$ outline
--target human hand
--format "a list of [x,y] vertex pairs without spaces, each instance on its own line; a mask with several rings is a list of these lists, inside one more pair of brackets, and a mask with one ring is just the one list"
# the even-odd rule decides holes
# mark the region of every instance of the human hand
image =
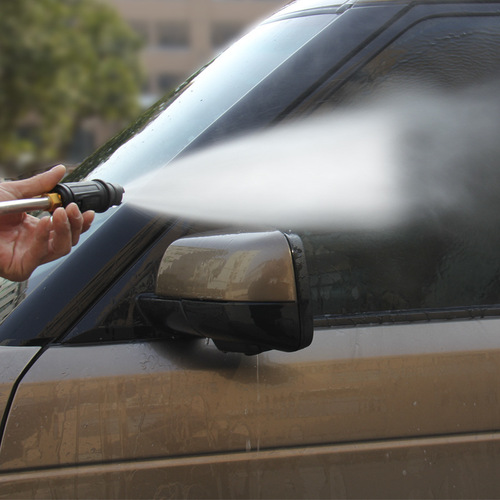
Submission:
[[[72,247],[78,243],[80,234],[89,228],[94,218],[94,211],[88,211],[82,214],[75,203],[71,203],[65,208],[59,207],[53,212],[52,217],[37,218],[24,213],[16,214],[0,215],[0,276],[13,281],[27,280],[37,266],[52,261],[69,253]],[[50,170],[28,179],[10,182],[0,183],[0,201],[29,198],[47,193],[64,177],[66,170],[65,166],[59,165]]]

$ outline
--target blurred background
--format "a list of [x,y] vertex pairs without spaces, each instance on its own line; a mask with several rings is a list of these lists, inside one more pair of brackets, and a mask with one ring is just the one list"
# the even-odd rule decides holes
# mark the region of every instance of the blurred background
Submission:
[[0,178],[14,179],[31,175],[58,163],[64,163],[71,169],[161,97],[170,92],[258,21],[285,5],[288,0],[0,0]]

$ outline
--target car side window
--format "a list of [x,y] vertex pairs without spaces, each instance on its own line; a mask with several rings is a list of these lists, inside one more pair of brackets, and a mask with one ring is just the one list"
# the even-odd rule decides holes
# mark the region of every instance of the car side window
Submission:
[[[440,217],[416,217],[404,226],[385,231],[301,234],[305,247],[311,286],[314,316],[329,317],[335,323],[341,324],[362,321],[371,315],[380,317],[383,312],[420,311],[449,311],[448,317],[455,317],[461,311],[500,304],[500,238],[487,208],[481,212],[481,219],[455,217],[451,215]],[[317,109],[355,104],[377,92],[388,91],[402,85],[446,90],[469,86],[500,74],[500,16],[495,16],[433,17],[413,25],[352,75],[340,89],[332,78],[331,90],[323,91]]]
[[446,90],[459,88],[500,77],[500,53],[498,49],[500,42],[500,15],[483,16],[439,17],[424,20],[410,27],[381,52],[353,74],[350,78],[325,101],[325,105],[358,103],[363,97],[370,97],[376,92],[397,89],[399,85],[404,90],[410,85],[416,88]]

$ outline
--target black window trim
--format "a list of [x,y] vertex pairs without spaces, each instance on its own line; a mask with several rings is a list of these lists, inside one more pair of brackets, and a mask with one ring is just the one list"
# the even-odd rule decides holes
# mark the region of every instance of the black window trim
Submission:
[[467,306],[431,309],[414,309],[391,311],[383,311],[345,315],[328,315],[316,316],[314,319],[314,327],[336,327],[372,325],[393,324],[423,322],[452,320],[479,319],[496,317],[500,317],[500,304],[495,305],[475,306]]

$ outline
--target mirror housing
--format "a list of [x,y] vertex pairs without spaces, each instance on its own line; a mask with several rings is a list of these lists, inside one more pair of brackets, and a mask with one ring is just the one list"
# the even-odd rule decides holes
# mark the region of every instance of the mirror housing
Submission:
[[174,336],[181,334],[209,338],[223,351],[253,354],[273,349],[291,352],[304,348],[311,343],[313,330],[309,299],[309,283],[302,242],[298,236],[274,231],[267,232],[208,234],[181,238],[168,247],[161,261],[157,277],[155,294],[138,296],[139,309],[152,325],[161,331]]

